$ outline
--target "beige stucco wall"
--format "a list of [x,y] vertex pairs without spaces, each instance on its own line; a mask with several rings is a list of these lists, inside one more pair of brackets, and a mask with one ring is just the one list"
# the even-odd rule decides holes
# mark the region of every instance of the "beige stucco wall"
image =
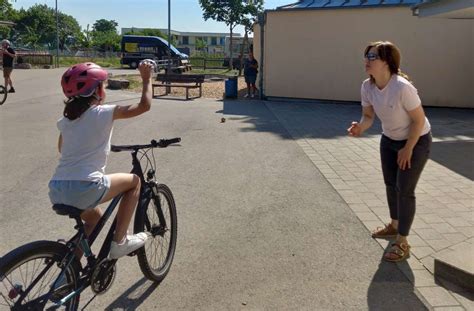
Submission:
[[[424,105],[433,106],[474,107],[474,57],[473,20],[460,20],[421,18],[413,16],[409,7],[389,8],[341,9],[325,10],[278,11],[268,11],[264,36],[264,91],[266,96],[316,99],[360,101],[360,84],[366,77],[364,70],[363,51],[368,42],[376,40],[388,40],[394,42],[402,51],[402,70],[410,76],[418,89]],[[257,24],[254,30],[254,48],[256,57],[260,62],[260,30]]]

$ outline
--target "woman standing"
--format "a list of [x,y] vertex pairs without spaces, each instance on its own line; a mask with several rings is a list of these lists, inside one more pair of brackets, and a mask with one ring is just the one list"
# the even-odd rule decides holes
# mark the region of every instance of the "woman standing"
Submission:
[[397,238],[384,256],[385,260],[395,262],[404,260],[410,256],[410,248],[407,239],[414,217],[416,208],[415,189],[420,176],[429,156],[431,145],[431,128],[429,122],[425,116],[417,90],[412,84],[406,75],[401,72],[400,67],[401,54],[399,50],[393,43],[384,41],[370,43],[366,48],[364,53],[365,63],[365,70],[370,77],[363,82],[361,89],[362,117],[360,122],[353,122],[348,130],[350,136],[359,136],[372,125],[375,114],[381,120],[383,133],[380,144],[380,152],[382,168],[391,220],[389,224],[372,232],[372,238]]

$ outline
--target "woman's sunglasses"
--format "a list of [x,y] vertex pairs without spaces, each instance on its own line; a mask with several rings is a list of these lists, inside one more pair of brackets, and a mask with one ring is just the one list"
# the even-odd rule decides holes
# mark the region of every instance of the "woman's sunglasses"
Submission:
[[378,55],[375,53],[370,52],[366,54],[365,57],[367,60],[371,61],[375,61],[376,59],[380,59],[379,55]]

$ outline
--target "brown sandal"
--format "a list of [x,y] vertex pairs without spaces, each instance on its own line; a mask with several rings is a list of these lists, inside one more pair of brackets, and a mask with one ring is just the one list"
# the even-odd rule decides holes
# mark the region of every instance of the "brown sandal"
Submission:
[[377,227],[372,233],[372,238],[392,238],[397,236],[398,232],[397,228],[396,230],[390,223],[388,224],[386,224],[385,227]]
[[[385,254],[383,258],[385,261],[394,262],[399,262],[404,260],[410,257],[410,245],[406,243],[393,243],[390,248]],[[396,255],[393,257],[388,257],[391,255]]]

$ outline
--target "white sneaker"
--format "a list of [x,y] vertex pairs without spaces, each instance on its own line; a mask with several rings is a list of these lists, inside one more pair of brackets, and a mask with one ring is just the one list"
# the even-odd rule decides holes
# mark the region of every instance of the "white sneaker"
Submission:
[[245,96],[244,94],[244,98],[249,98],[250,96],[250,94],[246,94]]
[[253,94],[252,93],[251,98],[254,98],[255,96],[255,94]]
[[113,259],[117,259],[126,255],[144,246],[146,240],[147,240],[148,236],[146,233],[142,232],[137,234],[131,235],[127,235],[124,242],[120,244],[112,240],[109,258]]

